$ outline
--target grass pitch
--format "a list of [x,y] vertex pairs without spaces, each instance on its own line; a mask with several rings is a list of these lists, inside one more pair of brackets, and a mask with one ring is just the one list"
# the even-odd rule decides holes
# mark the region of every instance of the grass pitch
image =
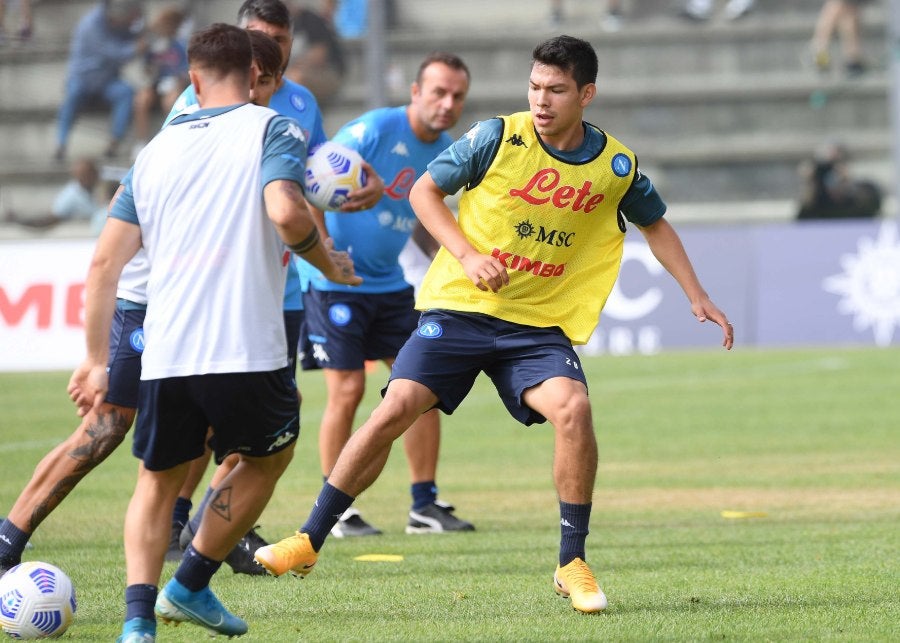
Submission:
[[[611,602],[606,613],[589,617],[576,613],[550,589],[559,535],[557,506],[551,480],[552,431],[546,425],[524,428],[507,416],[489,381],[482,378],[458,412],[444,421],[439,481],[442,496],[478,527],[474,534],[408,536],[403,533],[409,500],[405,459],[398,444],[381,479],[356,502],[367,518],[386,532],[378,538],[327,542],[315,571],[306,579],[237,576],[224,566],[212,586],[226,605],[251,624],[246,641],[440,640],[509,641],[588,640],[900,640],[900,538],[900,350],[835,349],[830,350],[669,353],[651,357],[585,358],[601,455],[587,556]],[[36,533],[26,557],[56,563],[70,574],[78,591],[79,607],[68,640],[111,640],[118,635],[123,612],[122,518],[134,484],[136,465],[127,444],[90,475]],[[69,373],[0,375],[0,460],[0,515],[7,510],[41,456],[78,423],[64,390]],[[315,438],[324,393],[320,374],[303,373],[303,427],[296,457],[261,520],[260,533],[271,541],[289,534],[302,522],[321,484]],[[207,638],[200,628],[159,626],[159,641],[195,641]],[[363,413],[372,408],[386,372],[372,373]],[[366,554],[400,554],[401,562],[359,562],[354,557]],[[164,582],[175,566],[166,564]],[[725,518],[722,511],[747,517]]]

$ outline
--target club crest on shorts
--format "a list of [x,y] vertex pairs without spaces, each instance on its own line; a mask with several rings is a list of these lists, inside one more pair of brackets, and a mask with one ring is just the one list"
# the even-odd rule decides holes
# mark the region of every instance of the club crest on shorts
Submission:
[[417,333],[418,336],[428,339],[436,339],[443,335],[443,328],[437,322],[426,322],[419,326]]
[[129,341],[130,345],[135,352],[142,353],[144,349],[145,345],[144,340],[144,335],[143,328],[137,328],[130,334]]
[[329,309],[329,318],[334,325],[339,326],[345,326],[350,322],[352,315],[350,308],[345,304],[337,303],[339,304],[333,304]]

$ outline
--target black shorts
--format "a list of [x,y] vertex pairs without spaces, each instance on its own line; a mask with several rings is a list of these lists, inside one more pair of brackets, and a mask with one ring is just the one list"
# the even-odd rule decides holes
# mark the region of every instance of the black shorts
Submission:
[[419,314],[415,311],[413,289],[409,288],[398,292],[386,293],[360,293],[321,291],[313,289],[304,294],[304,308],[306,313],[304,346],[301,365],[304,370],[323,368],[346,370],[363,370],[367,360],[378,360],[395,357],[416,327]]
[[278,452],[296,441],[299,434],[299,408],[296,390],[289,368],[267,372],[208,374],[140,381],[139,412],[134,435],[133,454],[142,460],[146,469],[156,471],[165,470],[198,457],[204,453],[208,426],[214,428],[210,444],[219,463],[231,452],[260,458]]
[[569,340],[558,327],[542,328],[521,325],[484,315],[443,311],[427,311],[422,314],[418,328],[401,350],[393,365],[389,380],[406,379],[426,385],[438,398],[437,408],[450,415],[470,391],[478,374],[482,371],[490,377],[508,411],[516,420],[526,425],[545,422],[546,418],[523,403],[522,398],[524,391],[554,377],[566,377],[587,384],[579,359]]

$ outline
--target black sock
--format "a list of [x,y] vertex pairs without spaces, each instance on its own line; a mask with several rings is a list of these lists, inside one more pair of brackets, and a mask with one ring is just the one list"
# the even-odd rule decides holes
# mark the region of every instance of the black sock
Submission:
[[125,622],[134,618],[142,618],[155,621],[154,607],[157,598],[158,590],[157,586],[146,584],[137,584],[126,587],[125,592],[126,611]]
[[326,481],[305,524],[301,527],[300,531],[308,534],[312,545],[316,552],[320,550],[331,529],[337,522],[340,517],[352,504],[354,498],[339,490]]
[[203,555],[193,548],[190,544],[183,553],[182,561],[174,576],[177,581],[190,591],[198,591],[208,586],[212,577],[221,566],[222,562],[213,560]]
[[0,525],[0,561],[6,563],[19,564],[21,561],[21,557],[30,535],[17,527],[8,519],[4,519]]
[[438,489],[434,480],[421,482],[411,484],[412,506],[412,510],[419,510],[435,502],[437,499]]
[[585,560],[585,543],[588,532],[592,504],[572,504],[559,501],[560,513],[561,537],[559,557],[559,566],[565,566],[576,558]]

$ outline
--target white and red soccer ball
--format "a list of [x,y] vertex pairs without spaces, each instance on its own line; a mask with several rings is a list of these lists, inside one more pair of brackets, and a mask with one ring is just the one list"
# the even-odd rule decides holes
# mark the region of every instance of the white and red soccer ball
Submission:
[[305,197],[311,204],[322,210],[338,211],[342,204],[347,201],[347,194],[366,185],[368,177],[362,166],[362,158],[356,151],[338,143],[328,141],[318,147],[308,159],[305,172]]

